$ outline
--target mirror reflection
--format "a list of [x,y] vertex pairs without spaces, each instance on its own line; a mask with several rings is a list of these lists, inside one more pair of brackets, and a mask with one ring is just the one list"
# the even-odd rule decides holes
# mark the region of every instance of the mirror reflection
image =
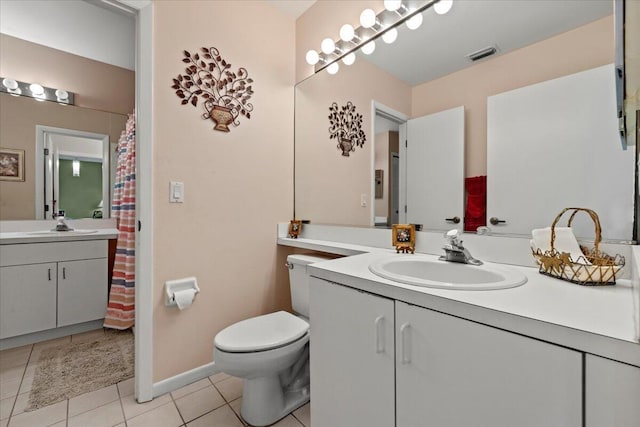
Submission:
[[[296,88],[295,137],[295,217],[318,223],[370,226],[397,222],[391,219],[396,210],[384,195],[393,196],[390,161],[392,154],[378,162],[376,153],[386,152],[384,147],[378,147],[376,105],[382,105],[410,119],[436,114],[458,107],[464,108],[464,147],[458,158],[434,159],[434,164],[423,163],[423,168],[433,170],[436,165],[462,163],[463,178],[491,177],[492,171],[487,168],[487,105],[488,97],[614,63],[613,2],[597,1],[456,1],[447,15],[436,15],[430,10],[424,11],[422,27],[412,31],[404,25],[399,27],[397,40],[391,45],[376,39],[376,50],[368,56],[358,51],[355,64],[348,66],[341,61],[339,71],[334,76],[322,71],[299,83]],[[326,117],[331,102],[344,103],[352,101],[362,113],[369,144],[342,160],[328,139]],[[465,204],[465,187],[455,188],[447,176],[436,176],[429,184],[439,186]],[[409,189],[413,183],[405,168],[397,181],[407,180],[404,190],[399,190],[398,222],[415,222],[402,217]],[[473,62],[467,55],[488,46],[495,46],[496,54]],[[570,168],[544,170],[548,175],[570,180],[575,172]],[[382,170],[382,198],[376,198],[376,170]],[[525,229],[548,225],[557,212],[549,208],[547,224],[522,224]],[[426,210],[442,204],[434,200],[425,200]],[[633,171],[633,165],[627,162],[622,167]],[[530,174],[525,165],[518,173]],[[502,228],[488,225],[498,234]],[[399,152],[399,163],[407,162]],[[438,217],[450,218],[451,214],[439,214]],[[544,200],[540,198],[537,206],[544,206]],[[403,138],[399,129],[398,134],[401,143]],[[542,196],[529,193],[534,198]],[[388,169],[379,166],[386,163]]]

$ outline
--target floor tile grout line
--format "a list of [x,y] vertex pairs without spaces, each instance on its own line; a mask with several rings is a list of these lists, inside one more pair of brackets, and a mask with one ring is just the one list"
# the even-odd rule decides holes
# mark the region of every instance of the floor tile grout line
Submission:
[[127,425],[126,415],[124,410],[124,406],[122,401],[122,397],[123,397],[120,392],[120,388],[118,386],[119,382],[115,384],[118,396],[118,400],[120,404],[120,408],[122,413],[123,420],[125,427],[127,427],[128,423]]
[[179,408],[174,397],[170,391],[169,393],[168,393],[174,406],[178,413],[182,421],[182,425],[186,425],[186,421]]
[[29,351],[29,355],[26,360],[27,360],[27,362],[24,367],[24,368],[17,391],[14,397],[14,401],[8,418],[8,424],[10,424],[11,419],[13,416],[13,412],[14,412],[18,397],[20,394],[20,390],[24,381],[25,376],[29,365],[29,362],[33,352],[34,346],[32,343]]

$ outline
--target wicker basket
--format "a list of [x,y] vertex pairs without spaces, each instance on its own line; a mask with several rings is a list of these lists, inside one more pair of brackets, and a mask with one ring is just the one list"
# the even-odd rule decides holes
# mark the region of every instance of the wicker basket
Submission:
[[[611,256],[599,250],[599,245],[601,241],[601,228],[598,216],[593,210],[582,208],[564,208],[556,217],[551,226],[550,250],[544,252],[540,249],[532,250],[534,256],[539,264],[539,272],[552,277],[578,284],[591,286],[606,285],[616,285],[616,276],[625,264],[625,258],[619,255]],[[574,217],[579,211],[586,212],[590,216],[595,226],[595,235],[594,248],[590,249],[584,246],[580,247],[584,255],[574,261],[567,252],[559,252],[554,248],[555,238],[555,228],[560,219],[568,211],[573,211],[566,225],[570,227]]]

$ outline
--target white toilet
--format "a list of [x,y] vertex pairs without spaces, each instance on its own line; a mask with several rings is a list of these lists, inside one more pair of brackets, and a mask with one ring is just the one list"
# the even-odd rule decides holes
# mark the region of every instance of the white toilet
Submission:
[[244,320],[230,326],[219,332],[214,339],[214,361],[217,369],[230,375],[244,379],[241,415],[251,426],[266,426],[274,423],[309,401],[309,289],[306,265],[329,259],[319,255],[291,255],[287,257],[292,299],[292,306],[297,316],[284,311],[277,312]]

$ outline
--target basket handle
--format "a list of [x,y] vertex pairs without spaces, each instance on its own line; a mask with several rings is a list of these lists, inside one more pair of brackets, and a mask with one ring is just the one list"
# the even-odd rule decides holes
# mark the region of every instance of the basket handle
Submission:
[[601,240],[601,227],[600,223],[599,218],[596,212],[590,209],[584,208],[569,207],[562,210],[556,217],[553,222],[551,226],[551,238],[550,245],[552,253],[555,249],[554,245],[556,236],[555,233],[555,227],[558,222],[565,212],[569,211],[573,211],[568,220],[567,225],[569,227],[571,227],[572,222],[576,214],[580,211],[588,213],[594,223],[595,227],[595,231],[594,252],[597,253],[599,252],[599,244]]

